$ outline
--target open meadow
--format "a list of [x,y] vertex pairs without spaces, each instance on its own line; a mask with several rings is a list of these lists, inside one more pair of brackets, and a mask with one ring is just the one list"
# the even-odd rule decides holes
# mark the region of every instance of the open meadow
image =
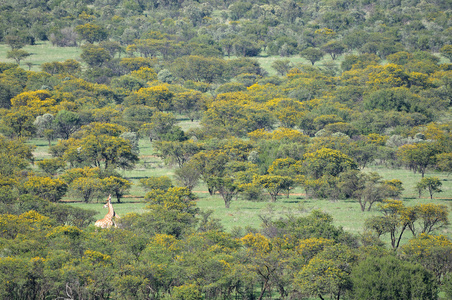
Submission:
[[[204,183],[200,182],[194,189],[194,193],[198,196],[197,206],[204,211],[213,210],[212,216],[218,219],[227,231],[235,230],[239,227],[244,228],[248,227],[259,228],[261,221],[261,217],[270,217],[275,219],[289,215],[306,215],[313,210],[320,210],[329,214],[333,217],[335,225],[343,227],[346,231],[356,234],[362,233],[366,218],[379,215],[377,204],[373,206],[371,211],[362,212],[357,201],[352,199],[332,201],[321,199],[311,199],[307,198],[303,189],[299,187],[292,190],[289,196],[281,194],[275,204],[268,201],[260,202],[247,201],[240,199],[233,200],[229,209],[225,208],[224,201],[218,194],[210,196]],[[123,216],[129,213],[141,213],[146,211],[144,200],[145,191],[139,184],[140,179],[152,176],[173,176],[173,169],[169,167],[154,153],[151,142],[146,139],[140,139],[140,160],[135,169],[130,171],[120,171],[121,175],[134,183],[129,194],[122,198],[121,203],[113,202],[114,207],[119,216]],[[376,172],[386,179],[398,179],[402,181],[404,190],[401,198],[406,206],[412,206],[423,203],[446,204],[452,209],[452,177],[445,173],[428,170],[425,176],[437,176],[442,182],[442,193],[436,193],[431,200],[425,192],[420,199],[414,185],[421,179],[421,175],[405,169],[390,169],[380,165],[371,165],[362,171],[369,172]],[[65,197],[63,201],[68,205],[97,211],[96,219],[100,219],[106,214],[106,210],[103,206],[105,199],[95,200],[91,203],[85,203],[78,199]],[[30,142],[36,146],[34,153],[37,160],[49,157],[47,141],[36,139]],[[450,226],[442,229],[440,233],[452,238],[452,230]],[[196,126],[196,124],[185,124],[186,127]]]

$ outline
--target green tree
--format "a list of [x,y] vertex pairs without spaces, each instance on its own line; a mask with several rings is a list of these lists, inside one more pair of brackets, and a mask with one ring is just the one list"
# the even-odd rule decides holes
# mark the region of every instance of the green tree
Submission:
[[196,143],[191,140],[185,141],[158,141],[154,143],[154,146],[158,156],[164,160],[166,164],[170,165],[176,165],[180,168],[186,163],[188,162],[193,155],[201,151],[202,147],[197,143]]
[[199,173],[201,178],[207,185],[209,192],[212,196],[215,190],[210,183],[210,179],[214,177],[224,177],[226,170],[226,165],[229,160],[229,158],[225,152],[218,150],[205,150],[197,153],[192,157],[190,161],[197,169]]
[[10,59],[14,59],[18,65],[20,65],[20,61],[31,55],[31,54],[24,50],[20,49],[14,49],[12,50],[7,52],[7,58]]
[[437,161],[436,165],[437,169],[438,169],[441,171],[449,173],[449,174],[452,173],[452,153],[441,153],[436,155],[436,161]]
[[346,46],[341,42],[336,40],[332,40],[326,43],[321,46],[321,50],[331,56],[332,60],[334,60],[339,56],[343,54],[346,50]]
[[442,55],[447,58],[451,61],[452,61],[452,45],[447,45],[443,46],[440,50],[441,55]]
[[36,162],[37,166],[48,175],[52,176],[56,175],[59,171],[64,169],[66,167],[66,163],[60,158],[52,158],[48,159],[44,159]]
[[200,110],[203,105],[207,100],[205,96],[201,92],[193,90],[188,90],[190,91],[175,94],[173,101],[175,110],[179,111],[179,113],[183,113],[187,115],[191,120],[193,122],[195,118],[199,118],[200,114]]
[[53,62],[46,62],[42,64],[41,65],[40,67],[43,72],[46,72],[52,75],[64,73],[65,72],[65,68],[63,64],[63,63],[55,61]]
[[168,189],[173,187],[172,180],[167,176],[150,176],[152,177],[144,178],[140,179],[140,183],[143,188],[147,191],[153,190],[155,189],[159,189],[166,192]]
[[272,202],[276,202],[277,197],[281,191],[287,190],[294,185],[294,179],[288,176],[272,175],[262,175],[256,177],[254,181],[258,184],[265,188],[270,195]]
[[370,211],[373,204],[380,202],[389,197],[393,197],[398,196],[401,192],[399,188],[383,181],[381,176],[377,173],[373,172],[366,174],[356,170],[351,170],[340,173],[339,180],[338,186],[342,193],[347,197],[354,198],[358,201],[363,212],[366,210]]
[[53,202],[57,202],[65,195],[68,188],[67,184],[60,179],[53,179],[49,177],[43,177],[33,176],[28,179],[23,185],[22,187],[25,192]]
[[344,245],[339,244],[327,247],[313,258],[305,265],[302,268],[295,277],[295,285],[302,294],[316,296],[323,300],[325,295],[331,295],[334,299],[338,299],[348,291],[351,290],[352,284],[351,285],[350,275],[352,271],[351,267],[356,258],[356,256],[350,248]]
[[189,163],[185,163],[174,170],[174,177],[176,181],[180,186],[185,187],[192,191],[199,181],[200,177],[200,173],[198,169],[194,163],[188,162]]
[[322,148],[314,152],[310,152],[303,155],[303,172],[308,175],[315,179],[319,179],[321,176],[325,175],[338,176],[342,172],[352,169],[357,169],[356,163],[349,157],[345,154],[340,151],[327,148]]
[[420,264],[435,275],[438,283],[444,283],[448,280],[444,277],[452,271],[451,265],[452,255],[452,243],[448,238],[443,235],[439,235],[419,234],[419,235],[411,239],[401,247],[401,257],[405,260],[415,263]]
[[194,55],[186,57],[180,57],[175,60],[171,66],[172,72],[177,76],[185,80],[189,80],[206,82],[210,83],[224,80],[226,73],[227,69],[226,62],[221,59],[209,57],[207,58],[199,56],[192,56]]
[[6,135],[12,137],[31,137],[35,133],[36,129],[34,122],[35,118],[30,108],[24,108],[20,108],[15,110],[11,110],[11,111],[2,116],[1,123],[4,127],[3,130]]
[[82,47],[82,52],[80,55],[81,59],[91,67],[100,67],[105,63],[112,59],[108,51],[100,46],[91,44],[87,44],[83,46]]
[[436,162],[437,147],[433,143],[425,142],[421,142],[414,144],[407,144],[400,147],[397,152],[398,157],[402,163],[415,173],[420,172],[423,178],[427,168],[435,164]]
[[437,296],[437,286],[434,277],[420,265],[409,262],[405,262],[393,256],[384,256],[382,257],[369,257],[359,263],[352,271],[351,277],[353,284],[353,295],[355,299],[380,299],[384,300],[388,299],[435,299]]
[[430,199],[433,199],[433,194],[436,193],[442,192],[443,191],[439,188],[442,186],[442,182],[440,181],[438,177],[423,177],[420,182],[416,183],[416,188],[419,194],[419,198],[420,198],[423,190],[427,189],[429,193],[430,197]]
[[231,178],[227,176],[221,177],[213,176],[208,179],[208,185],[214,189],[215,190],[219,192],[224,201],[225,205],[226,208],[230,208],[230,204],[234,197],[239,193],[239,189],[238,185],[234,182],[233,178]]
[[150,119],[150,122],[142,125],[140,131],[146,134],[151,142],[154,140],[173,141],[182,141],[186,139],[182,131],[180,135],[176,135],[172,136],[179,127],[175,126],[176,120],[175,116],[171,113],[155,112]]
[[88,204],[92,199],[100,194],[103,188],[102,180],[98,178],[94,177],[81,177],[73,180],[69,185],[69,193],[74,196],[82,198]]
[[117,200],[119,204],[121,199],[127,191],[131,189],[132,184],[133,183],[128,180],[121,177],[115,176],[109,176],[109,177],[102,178],[101,183],[103,187],[103,191],[105,191],[105,193],[110,193],[116,196]]
[[385,200],[381,203],[379,203],[379,209],[384,216],[377,216],[366,219],[365,223],[365,227],[373,231],[380,237],[381,235],[389,233],[392,247],[394,249],[398,248],[403,235],[409,227],[411,225],[416,221],[415,212],[414,208],[405,207],[400,200]]
[[279,75],[284,76],[286,75],[291,68],[292,67],[291,64],[290,60],[284,59],[286,60],[276,60],[272,62],[271,67],[277,71]]
[[81,39],[85,40],[89,43],[92,44],[95,42],[103,41],[104,40],[108,37],[108,33],[106,29],[99,25],[91,23],[87,23],[85,24],[76,26],[75,29],[76,33],[81,37]]
[[58,135],[65,139],[68,139],[72,133],[73,133],[78,129],[80,128],[80,117],[77,113],[65,110],[62,110],[58,112],[53,121],[54,127]]
[[311,62],[312,66],[313,64],[314,66],[315,62],[320,61],[323,57],[324,56],[324,52],[321,50],[317,48],[315,48],[309,47],[300,52],[300,56],[301,56]]
[[104,135],[95,136],[93,135],[89,135],[80,140],[80,154],[83,159],[89,162],[94,166],[98,167],[103,165],[105,170],[111,167],[119,167],[125,169],[132,169],[138,160],[137,154],[133,151],[131,143],[123,138],[119,137]]
[[196,216],[199,212],[195,202],[196,196],[190,192],[187,188],[175,187],[165,192],[161,190],[153,190],[144,195],[149,204],[150,211],[140,215],[134,214],[129,214],[128,216],[121,218],[121,224],[125,229],[129,229],[143,234],[144,233],[148,235],[153,233],[160,234],[172,235],[177,238],[183,236],[184,234],[192,231],[194,226],[198,221]]

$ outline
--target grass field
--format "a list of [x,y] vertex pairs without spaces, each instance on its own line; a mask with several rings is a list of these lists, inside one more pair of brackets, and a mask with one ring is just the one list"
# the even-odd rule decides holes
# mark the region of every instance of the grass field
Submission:
[[[22,60],[20,66],[26,70],[41,71],[40,66],[43,63],[48,62],[59,61],[61,62],[67,59],[71,59],[80,60],[81,48],[79,47],[57,47],[48,42],[39,41],[34,46],[26,45],[23,49],[32,55]],[[260,56],[251,58],[259,62],[262,68],[270,75],[277,75],[277,72],[270,65],[276,60],[289,60],[294,66],[300,64],[311,65],[311,63],[298,55],[289,57],[267,56],[265,53]],[[14,59],[7,59],[7,52],[11,50],[9,46],[4,44],[0,44],[0,62],[14,62]],[[325,66],[323,65],[332,61],[329,55],[325,55],[322,61],[316,62],[315,66]],[[335,62],[339,64],[341,60],[338,58]],[[29,67],[26,63],[30,63],[33,64]],[[237,57],[231,56],[232,59]]]
[[[21,61],[21,67],[27,70],[29,70],[27,63],[32,63],[30,70],[35,71],[41,71],[40,66],[42,63],[55,61],[59,61],[61,62],[67,59],[72,59],[79,60],[81,51],[80,47],[58,47],[54,46],[49,42],[45,42],[39,41],[34,46],[27,45],[22,49],[26,51],[32,55]],[[0,44],[0,62],[15,62],[11,59],[7,59],[7,52],[11,50],[10,47],[4,44]]]
[[[259,228],[262,216],[277,218],[292,214],[303,216],[316,209],[323,211],[332,215],[335,226],[342,226],[345,230],[355,234],[361,233],[366,218],[380,214],[375,207],[369,212],[361,212],[359,205],[355,200],[340,200],[336,201],[309,199],[304,195],[304,190],[300,188],[294,189],[288,199],[285,195],[280,196],[276,203],[264,202],[255,202],[240,200],[233,201],[229,209],[225,208],[223,199],[218,195],[210,196],[205,185],[201,183],[193,190],[198,197],[197,206],[203,210],[213,210],[213,217],[219,219],[227,231],[231,231],[236,227],[244,228],[248,226]],[[147,139],[141,139],[140,144],[140,161],[134,170],[128,171],[120,171],[122,175],[134,183],[129,195],[122,199],[120,203],[113,202],[115,210],[121,217],[129,213],[141,213],[145,211],[145,205],[143,198],[145,192],[139,185],[139,179],[151,176],[173,176],[173,169],[166,166],[153,152],[152,145]],[[430,200],[426,192],[420,200],[413,186],[421,179],[421,175],[404,169],[388,169],[381,166],[372,166],[362,171],[368,172],[372,171],[377,172],[385,179],[398,179],[402,181],[404,189],[402,199],[405,205],[412,206],[421,203],[430,203],[451,205],[452,201],[452,178],[445,173],[427,172],[426,176],[438,176],[443,184],[441,193],[434,194],[434,199]],[[85,204],[78,199],[65,198],[69,205],[97,211],[96,219],[100,219],[107,213],[103,207],[103,201]],[[36,139],[30,142],[37,146],[34,152],[37,160],[49,157],[47,141]],[[440,232],[452,238],[452,229],[448,227]],[[197,126],[196,122],[185,126]],[[405,237],[410,238],[409,233]]]

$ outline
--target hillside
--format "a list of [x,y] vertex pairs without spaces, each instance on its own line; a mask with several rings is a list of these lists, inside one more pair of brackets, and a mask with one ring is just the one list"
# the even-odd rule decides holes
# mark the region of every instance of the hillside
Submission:
[[[450,299],[452,295],[452,229],[449,223],[452,195],[452,63],[452,4],[447,1],[352,1],[332,0],[238,1],[20,0],[0,0],[0,299]],[[106,216],[112,228],[95,227],[94,222]]]

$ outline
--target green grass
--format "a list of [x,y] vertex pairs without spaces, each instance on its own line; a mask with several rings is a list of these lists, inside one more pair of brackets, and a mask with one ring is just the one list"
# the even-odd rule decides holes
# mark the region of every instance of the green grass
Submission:
[[[353,200],[340,200],[336,201],[313,199],[307,199],[302,188],[295,188],[288,199],[285,195],[278,197],[277,203],[263,202],[252,202],[239,199],[232,202],[230,208],[226,209],[222,198],[218,195],[210,196],[205,185],[201,182],[194,189],[194,193],[198,196],[197,205],[203,210],[213,210],[213,217],[221,220],[222,225],[229,231],[236,227],[250,227],[259,228],[261,222],[260,215],[276,219],[291,214],[304,216],[317,209],[332,215],[335,226],[341,226],[347,231],[357,234],[362,232],[365,219],[379,214],[375,207],[369,212],[362,212],[358,203]],[[122,175],[134,183],[128,195],[122,199],[122,203],[113,202],[115,209],[120,216],[129,213],[140,213],[145,211],[145,204],[143,200],[145,192],[139,184],[139,179],[154,176],[173,176],[173,168],[166,166],[162,160],[155,155],[152,145],[146,138],[139,141],[140,151],[140,161],[134,170],[127,171],[119,170]],[[450,206],[452,202],[452,177],[440,172],[428,171],[424,176],[437,176],[443,182],[442,193],[434,194],[434,199],[430,199],[426,192],[420,199],[414,185],[421,180],[421,174],[404,169],[389,169],[383,166],[372,166],[362,171],[367,172],[377,172],[385,179],[398,179],[402,181],[404,189],[402,199],[405,205],[410,206],[425,203],[445,204]],[[97,218],[101,218],[107,213],[103,206],[103,199],[98,203],[86,203],[67,197],[66,201],[70,200],[69,205],[94,210],[98,212]],[[48,145],[46,141],[41,139],[33,139],[28,142],[36,146],[34,153],[37,160],[50,157],[48,153]],[[452,238],[452,231],[449,226],[440,232]],[[188,124],[183,126],[198,126],[190,122],[182,121]]]
[[[80,56],[81,50],[79,47],[58,47],[54,46],[49,42],[43,42],[41,41],[32,46],[28,45],[22,49],[28,52],[33,55],[28,57],[21,61],[21,67],[27,70],[30,68],[25,63],[32,63],[31,70],[34,71],[41,71],[40,66],[42,63],[55,61],[59,61],[61,62],[68,59],[73,59],[78,60]],[[16,62],[11,59],[7,59],[7,52],[11,50],[9,46],[4,44],[0,44],[0,62]]]

